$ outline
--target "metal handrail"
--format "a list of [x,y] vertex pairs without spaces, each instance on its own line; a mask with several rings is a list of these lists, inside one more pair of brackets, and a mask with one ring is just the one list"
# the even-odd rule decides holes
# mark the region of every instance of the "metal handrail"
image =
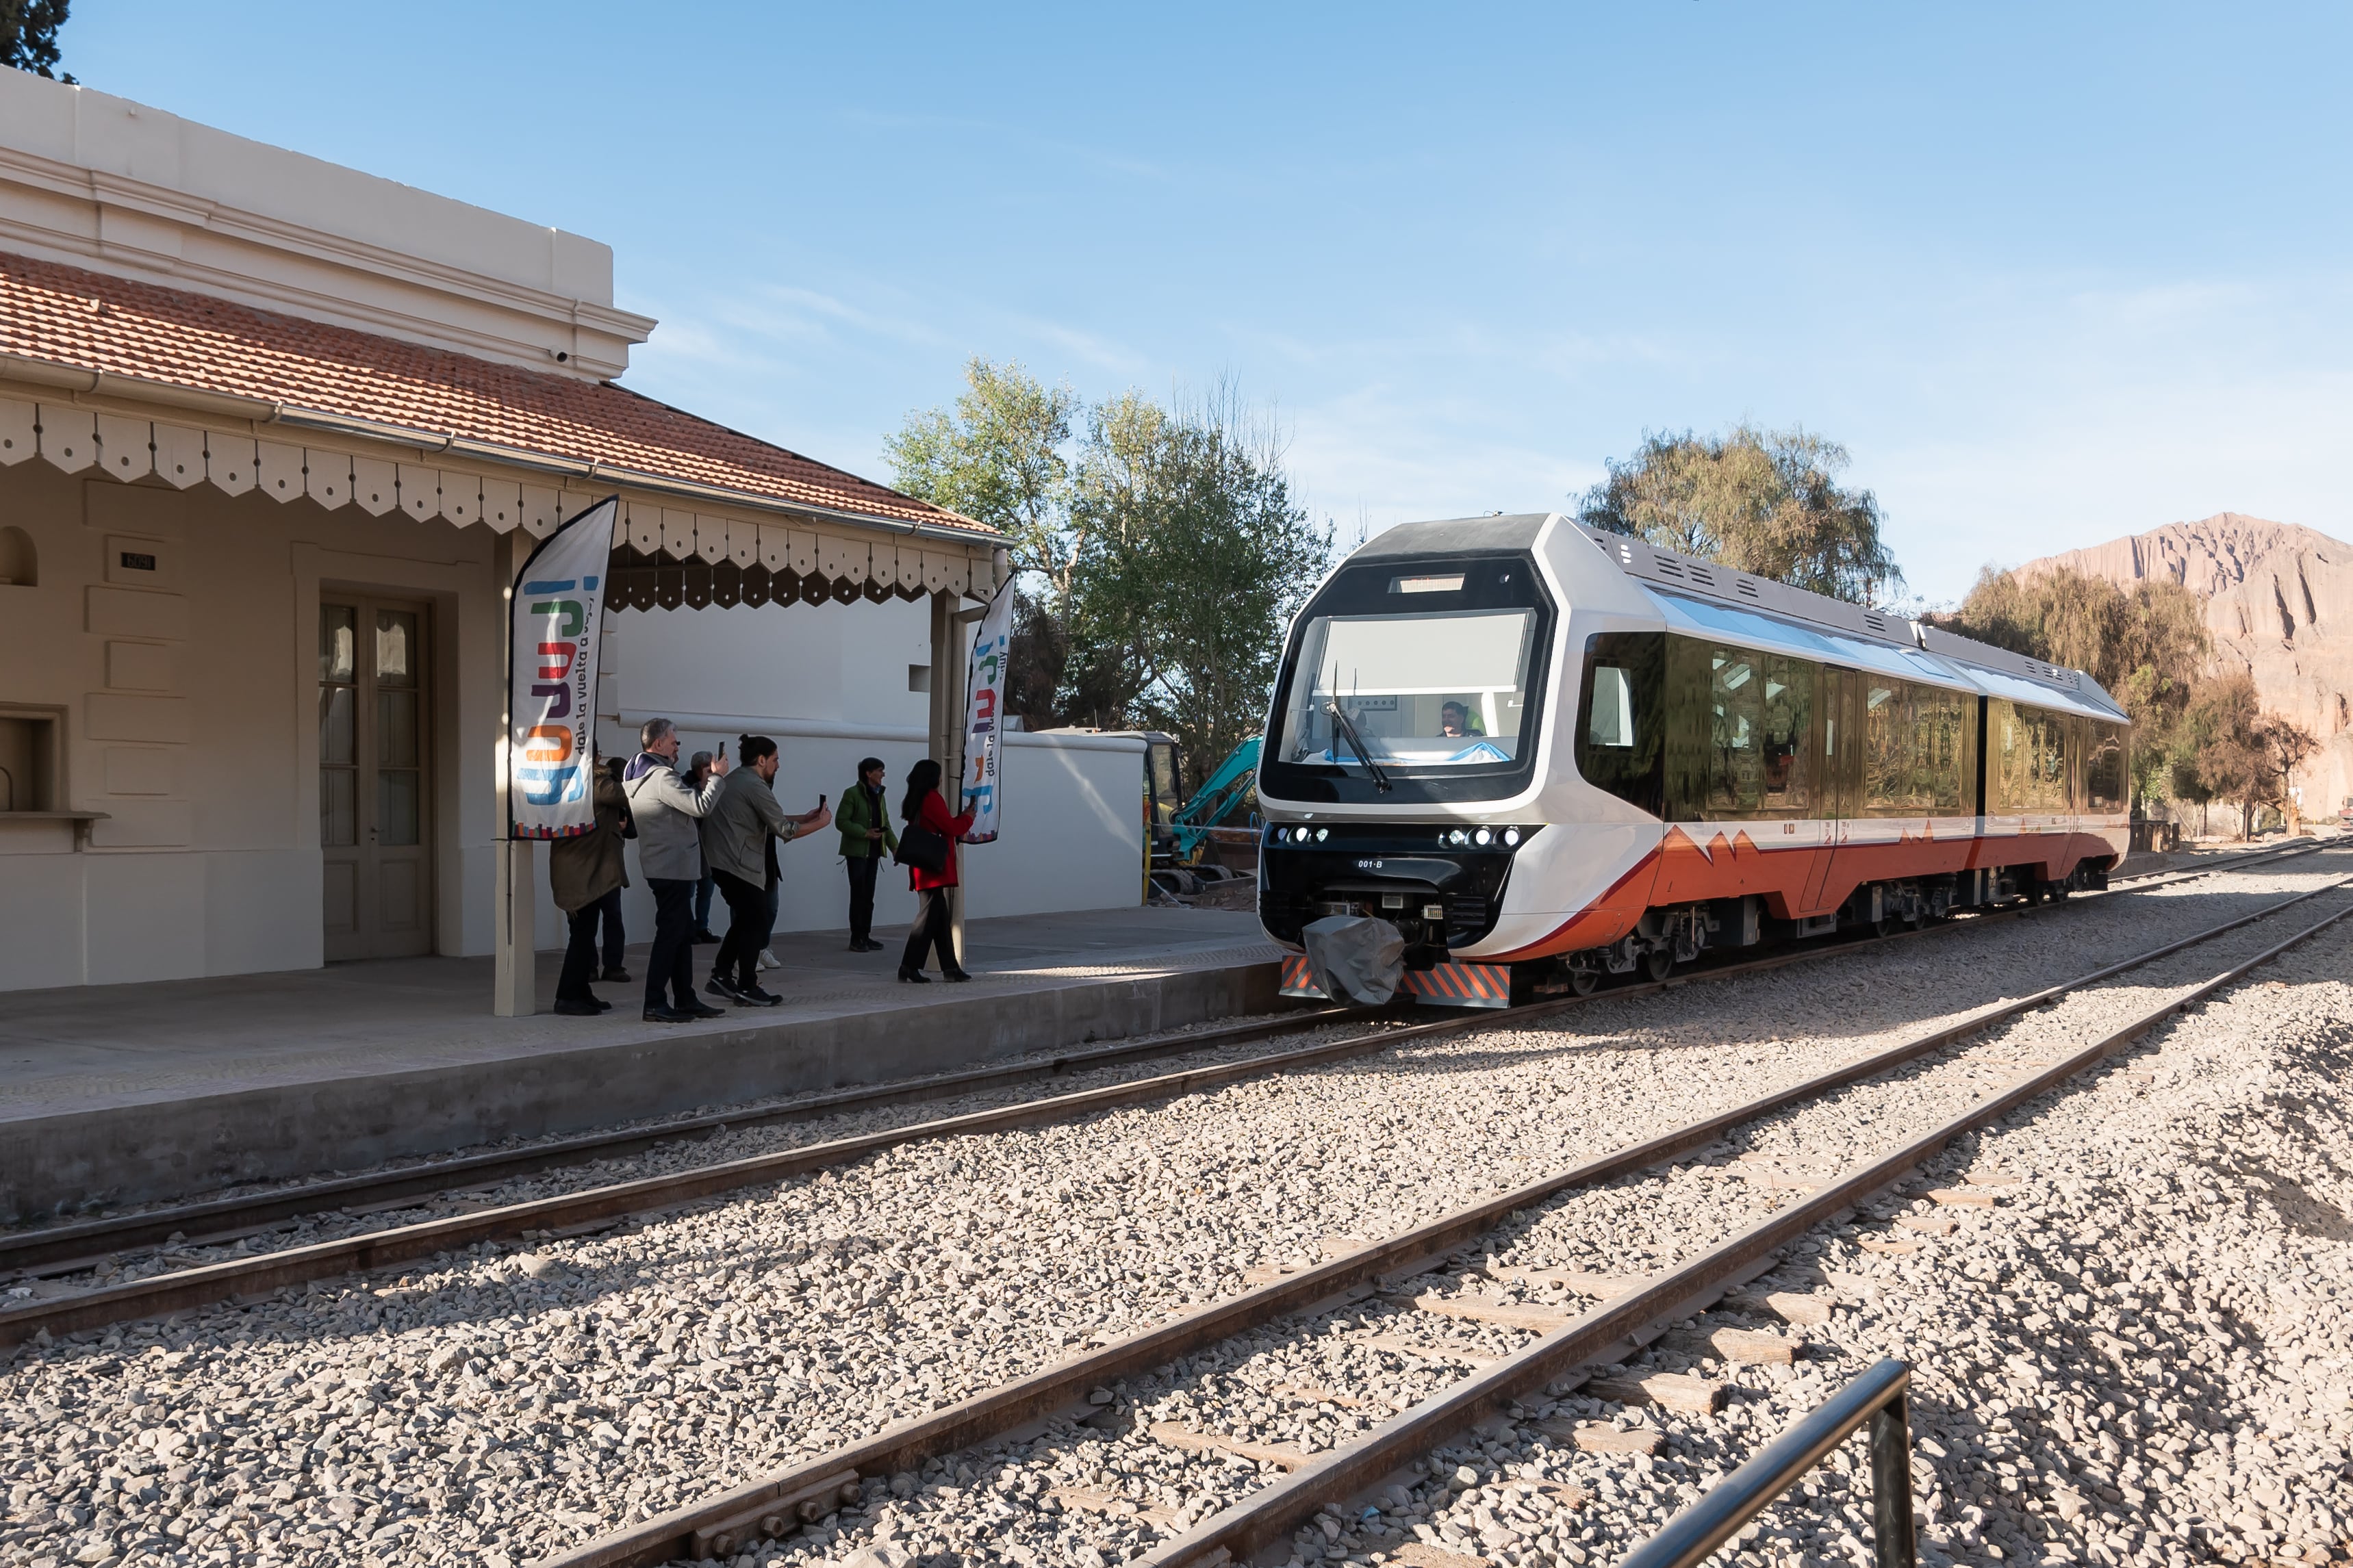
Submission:
[[1914,1568],[1915,1549],[1911,1494],[1907,1398],[1910,1367],[1905,1362],[1887,1358],[1873,1365],[1665,1526],[1656,1536],[1622,1560],[1619,1568],[1694,1568],[1789,1488],[1868,1419],[1876,1568]]

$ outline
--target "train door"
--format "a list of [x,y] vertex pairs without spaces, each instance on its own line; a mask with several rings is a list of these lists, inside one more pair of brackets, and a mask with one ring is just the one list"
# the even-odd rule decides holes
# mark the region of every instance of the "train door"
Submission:
[[1862,815],[1865,700],[1862,672],[1828,667],[1823,670],[1821,740],[1822,752],[1818,813],[1823,823],[1823,837],[1814,858],[1806,890],[1804,914],[1823,913],[1843,900],[1845,879],[1833,876],[1838,846],[1844,842],[1849,819]]

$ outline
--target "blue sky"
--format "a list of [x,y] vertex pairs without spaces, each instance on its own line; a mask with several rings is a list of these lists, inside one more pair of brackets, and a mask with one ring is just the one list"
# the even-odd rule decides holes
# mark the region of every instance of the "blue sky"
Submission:
[[981,7],[408,4],[397,6],[79,0],[63,36],[67,68],[92,87],[613,244],[621,304],[661,318],[628,384],[851,469],[885,477],[880,442],[912,409],[949,400],[967,355],[1012,358],[1081,392],[1199,390],[1224,376],[1279,411],[1305,495],[1347,535],[1411,518],[1565,506],[1647,429],[1802,424],[1846,443],[1918,595],[1954,600],[1978,568],[2232,508],[2353,537],[2352,97],[2343,88],[2353,16],[2345,7],[1730,5],[1718,0],[1602,7]]

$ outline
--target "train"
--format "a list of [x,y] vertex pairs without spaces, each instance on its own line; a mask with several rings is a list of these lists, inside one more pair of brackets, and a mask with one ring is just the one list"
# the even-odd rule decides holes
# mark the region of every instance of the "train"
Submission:
[[1661,979],[1705,952],[1862,929],[1883,935],[1972,908],[2051,900],[2104,886],[2129,847],[2130,719],[2093,677],[1905,618],[1579,524],[1556,512],[1403,523],[1361,545],[1326,576],[1289,626],[1260,761],[1260,922],[1284,952],[1282,990],[1319,996],[1304,928],[1335,914],[1389,921],[1404,944],[1400,989],[1425,1003],[1487,1007],[1590,990],[1612,974]]

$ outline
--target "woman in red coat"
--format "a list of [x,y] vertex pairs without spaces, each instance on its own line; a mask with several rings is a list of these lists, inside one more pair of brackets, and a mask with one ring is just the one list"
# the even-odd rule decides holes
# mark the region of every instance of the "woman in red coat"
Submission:
[[936,760],[924,759],[910,768],[902,817],[946,839],[947,857],[937,873],[909,866],[911,888],[919,897],[919,910],[898,972],[901,982],[929,983],[923,968],[928,949],[935,948],[944,979],[961,983],[971,978],[958,964],[953,943],[947,890],[958,885],[957,843],[975,820],[972,809],[952,818],[938,789],[943,771]]

